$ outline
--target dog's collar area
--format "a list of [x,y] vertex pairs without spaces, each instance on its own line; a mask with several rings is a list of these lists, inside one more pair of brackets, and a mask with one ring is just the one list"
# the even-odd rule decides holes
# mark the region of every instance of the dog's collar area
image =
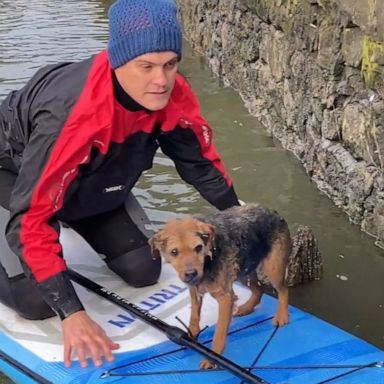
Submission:
[[205,261],[207,264],[207,260],[208,258],[210,262],[214,261],[214,258],[215,260],[219,252],[218,251],[217,247],[215,246],[213,246],[210,250],[210,256],[209,254],[205,255]]
[[209,255],[205,255],[204,264],[204,276],[209,276],[212,269],[212,257]]
[[215,278],[217,267],[218,257],[220,253],[220,249],[216,247],[212,247],[211,250],[211,255],[207,255],[205,256],[204,265],[204,277],[211,281],[215,280]]

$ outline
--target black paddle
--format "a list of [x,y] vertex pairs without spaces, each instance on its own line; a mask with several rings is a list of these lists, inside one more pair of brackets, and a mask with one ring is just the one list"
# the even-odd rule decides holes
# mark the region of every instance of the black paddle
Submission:
[[160,319],[151,314],[147,311],[132,303],[115,293],[72,270],[68,269],[69,277],[76,283],[106,299],[118,305],[146,323],[162,332],[172,341],[179,345],[187,347],[197,352],[207,358],[214,363],[226,369],[241,379],[249,383],[258,384],[268,384],[265,380],[255,375],[228,359],[216,353],[198,342],[181,329],[175,326],[171,326]]

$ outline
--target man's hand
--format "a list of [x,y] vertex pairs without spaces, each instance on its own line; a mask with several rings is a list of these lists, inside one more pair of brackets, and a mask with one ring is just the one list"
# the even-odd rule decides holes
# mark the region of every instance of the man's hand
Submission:
[[71,358],[72,352],[76,353],[82,368],[87,367],[87,355],[91,355],[94,365],[97,367],[101,366],[102,362],[102,356],[104,355],[107,361],[113,361],[114,358],[111,351],[119,348],[119,345],[111,341],[111,340],[100,326],[89,317],[85,311],[78,311],[69,316],[62,321],[62,327],[64,343],[64,363],[66,367],[71,367]]

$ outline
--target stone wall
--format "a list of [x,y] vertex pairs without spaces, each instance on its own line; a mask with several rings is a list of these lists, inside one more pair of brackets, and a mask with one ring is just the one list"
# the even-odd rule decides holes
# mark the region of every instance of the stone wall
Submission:
[[384,1],[376,0],[178,0],[186,37],[195,49],[206,56],[214,72],[240,93],[249,111],[258,117],[270,132],[300,159],[308,173],[321,190],[349,215],[351,221],[376,238],[376,245],[384,246],[384,51]]

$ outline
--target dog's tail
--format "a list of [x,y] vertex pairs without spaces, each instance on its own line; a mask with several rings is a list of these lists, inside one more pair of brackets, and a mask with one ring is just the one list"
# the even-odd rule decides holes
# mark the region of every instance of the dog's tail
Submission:
[[292,286],[308,282],[314,280],[318,280],[322,277],[323,269],[323,262],[321,254],[318,249],[317,241],[311,229],[306,226],[300,226],[292,239],[292,250],[288,262],[286,277],[286,283],[288,286]]

